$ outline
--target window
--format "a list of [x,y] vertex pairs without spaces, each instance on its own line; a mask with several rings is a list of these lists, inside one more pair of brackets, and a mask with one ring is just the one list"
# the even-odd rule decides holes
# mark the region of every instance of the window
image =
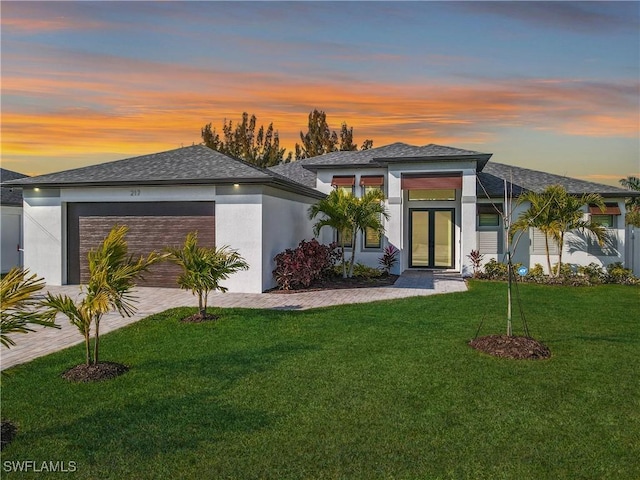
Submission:
[[410,189],[408,195],[409,201],[451,201],[456,199],[456,189]]
[[[383,177],[379,176],[373,177],[361,177],[360,185],[362,185],[363,195],[373,191],[383,191]],[[381,235],[373,229],[367,228],[364,235],[364,248],[378,249],[381,248]]]
[[343,190],[346,193],[353,195],[354,193],[355,180],[355,176],[352,175],[348,176],[333,176],[331,184],[334,188]]
[[[541,255],[546,254],[546,247],[545,234],[538,229],[534,228],[532,230],[533,232],[531,238],[531,254]],[[548,238],[547,243],[548,241],[549,253],[551,255],[557,255],[559,252],[559,247],[556,241],[552,238]]]
[[503,211],[503,207],[502,203],[495,204],[491,203],[482,203],[477,205],[477,222],[478,226],[477,239],[477,247],[480,253],[495,254],[502,253],[503,233],[500,228],[501,222],[501,215]]
[[498,227],[500,223],[500,218],[498,213],[478,213],[478,227]]
[[364,248],[381,248],[381,237],[379,233],[373,229],[367,228],[365,232],[364,239]]
[[354,195],[354,187],[352,186],[336,186],[335,188],[342,191],[347,194]]
[[[347,248],[352,248],[353,246],[353,239],[352,232],[350,231],[346,231],[344,237],[344,247]],[[338,232],[340,231],[336,232],[336,241],[339,246],[340,246],[342,242],[341,238],[342,236],[340,232]]]
[[599,214],[591,214],[591,220],[593,223],[597,223],[604,227],[609,228],[615,228],[615,215]]

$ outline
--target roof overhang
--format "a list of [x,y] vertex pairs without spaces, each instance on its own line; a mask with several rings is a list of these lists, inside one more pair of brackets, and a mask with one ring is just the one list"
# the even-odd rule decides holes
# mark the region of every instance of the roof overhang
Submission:
[[475,154],[473,155],[448,155],[421,157],[403,157],[381,158],[376,158],[372,159],[372,163],[376,164],[387,165],[402,163],[436,163],[449,162],[472,161],[476,161],[476,171],[481,172],[493,154]]
[[138,181],[132,180],[120,181],[70,182],[38,182],[22,183],[18,180],[10,182],[12,185],[19,186],[24,189],[35,188],[74,188],[97,187],[118,187],[141,186],[173,186],[180,185],[184,186],[221,185],[247,184],[252,185],[265,185],[317,199],[322,199],[326,197],[326,194],[312,188],[290,181],[278,178],[260,177],[254,178],[240,177],[238,178],[230,177],[218,179],[179,179],[145,180]]

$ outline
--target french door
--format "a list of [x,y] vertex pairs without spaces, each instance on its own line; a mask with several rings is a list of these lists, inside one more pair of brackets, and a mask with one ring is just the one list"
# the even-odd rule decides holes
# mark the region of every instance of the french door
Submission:
[[409,267],[435,268],[453,268],[454,260],[454,209],[411,209],[409,213],[410,219],[410,256]]

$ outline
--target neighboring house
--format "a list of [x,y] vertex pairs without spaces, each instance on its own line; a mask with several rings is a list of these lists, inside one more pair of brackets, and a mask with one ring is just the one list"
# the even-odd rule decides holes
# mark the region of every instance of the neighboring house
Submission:
[[[624,262],[624,198],[631,194],[623,189],[491,162],[489,154],[435,145],[420,147],[399,143],[368,150],[336,152],[277,166],[266,171],[200,145],[15,181],[24,188],[25,225],[25,265],[44,276],[50,284],[79,283],[86,281],[86,254],[115,223],[130,225],[129,246],[136,253],[182,243],[188,231],[197,229],[204,244],[229,245],[240,252],[252,267],[246,272],[238,272],[226,284],[232,292],[261,292],[274,286],[272,275],[274,255],[312,236],[312,222],[307,215],[308,207],[334,188],[343,188],[359,196],[368,189],[383,189],[390,217],[381,238],[371,231],[349,248],[357,248],[356,260],[376,267],[385,245],[395,245],[401,252],[394,274],[413,268],[433,268],[469,275],[472,269],[467,254],[478,248],[486,257],[502,260],[505,249],[505,229],[495,207],[504,212],[504,186],[515,198],[524,190],[540,190],[551,184],[562,184],[570,193],[598,192],[606,198],[607,209],[605,213],[587,208],[585,216],[595,215],[608,226],[611,240],[604,249],[577,234],[569,237],[562,262],[578,264]],[[514,260],[529,266],[546,263],[538,232],[529,232],[520,239]],[[175,286],[176,268],[167,264],[147,276],[148,285]],[[325,227],[319,237],[324,244],[336,240],[335,232]],[[527,207],[520,205],[514,215]]]
[[20,173],[0,168],[0,189],[1,193],[0,208],[0,218],[1,222],[0,229],[1,249],[0,253],[1,273],[7,273],[12,267],[22,267],[22,247],[23,243],[22,226],[23,204],[22,193],[22,189],[16,186],[5,186],[4,182],[24,178],[27,176]]

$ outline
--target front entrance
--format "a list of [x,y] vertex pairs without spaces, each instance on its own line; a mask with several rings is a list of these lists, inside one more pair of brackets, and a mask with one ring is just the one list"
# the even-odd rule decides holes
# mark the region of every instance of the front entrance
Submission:
[[410,242],[409,267],[438,268],[454,268],[454,209],[409,209],[410,220],[409,229]]

